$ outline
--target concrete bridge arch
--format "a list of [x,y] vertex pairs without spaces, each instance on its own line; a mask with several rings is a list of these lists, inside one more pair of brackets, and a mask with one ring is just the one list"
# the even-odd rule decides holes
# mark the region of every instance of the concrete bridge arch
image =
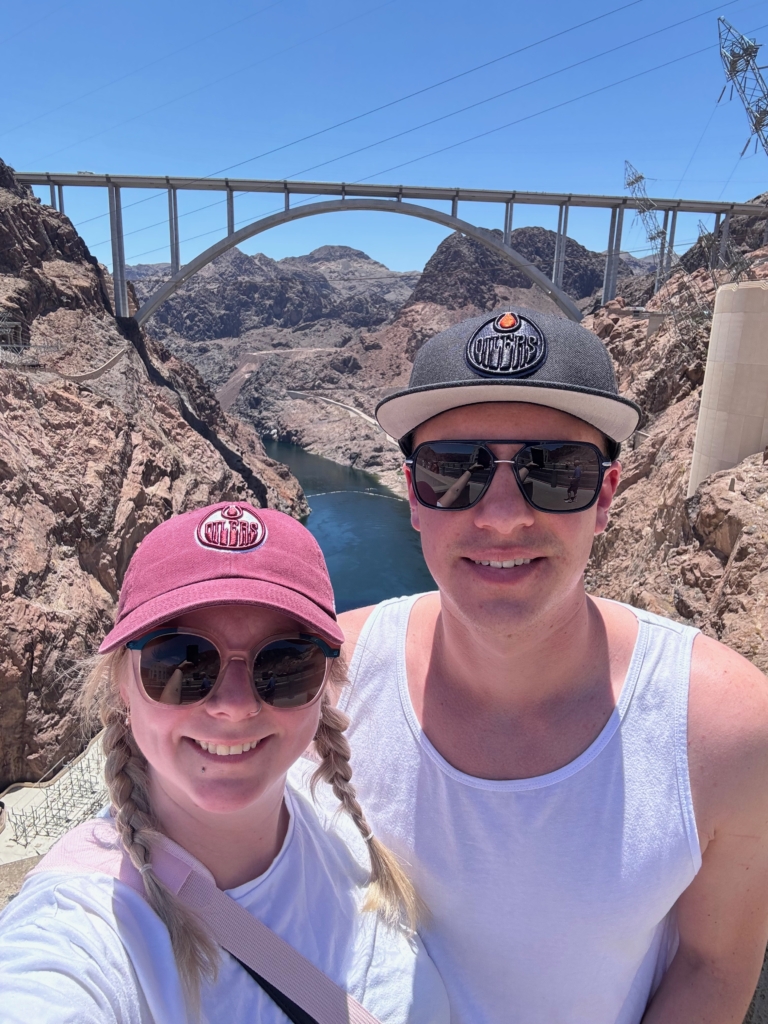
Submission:
[[353,211],[370,211],[401,214],[437,223],[472,238],[507,259],[536,285],[543,290],[567,317],[577,322],[582,319],[582,314],[568,295],[520,253],[484,229],[447,213],[414,203],[388,199],[344,199],[325,201],[289,208],[258,220],[226,236],[179,269],[176,274],[144,302],[135,315],[135,320],[142,326],[163,302],[171,296],[192,276],[223,253],[252,237],[278,226],[308,217],[329,213]]

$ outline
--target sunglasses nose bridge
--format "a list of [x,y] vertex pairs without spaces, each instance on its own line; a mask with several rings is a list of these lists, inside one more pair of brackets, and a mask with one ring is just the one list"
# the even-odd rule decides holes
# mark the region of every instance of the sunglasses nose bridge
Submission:
[[490,478],[482,498],[474,507],[477,526],[488,526],[501,533],[508,533],[518,529],[520,525],[530,525],[533,519],[533,509],[528,501],[521,483],[515,459],[498,459],[494,457]]
[[253,679],[253,671],[249,667],[250,656],[248,652],[240,651],[232,651],[223,658],[217,681],[208,701],[211,711],[216,712],[240,710],[242,706],[254,703],[256,707],[247,712],[250,716],[261,712],[263,702],[258,695]]

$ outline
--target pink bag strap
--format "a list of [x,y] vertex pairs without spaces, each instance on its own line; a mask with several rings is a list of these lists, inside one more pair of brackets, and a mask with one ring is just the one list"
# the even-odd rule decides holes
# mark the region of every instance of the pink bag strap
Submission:
[[[152,847],[152,871],[187,907],[195,911],[221,946],[248,966],[322,1024],[381,1024],[362,1005],[332,981],[329,977],[218,887],[209,871],[182,848],[163,836]],[[85,870],[104,873],[122,881],[144,897],[145,893],[141,875],[131,862],[109,819],[94,819],[80,825],[62,838],[29,874],[34,875],[47,871],[81,872]]]

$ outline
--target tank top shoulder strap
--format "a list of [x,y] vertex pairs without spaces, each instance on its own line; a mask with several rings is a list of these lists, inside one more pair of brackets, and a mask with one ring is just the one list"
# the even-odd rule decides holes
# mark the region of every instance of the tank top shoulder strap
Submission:
[[423,594],[416,594],[383,601],[372,610],[361,631],[349,666],[348,683],[343,690],[339,702],[340,710],[345,711],[363,686],[373,683],[383,674],[389,677],[397,676],[396,666],[404,654],[409,617],[414,604]]
[[700,630],[637,608],[631,607],[639,622],[636,652],[630,672],[633,676],[626,706],[623,710],[621,731],[628,750],[640,761],[648,762],[642,770],[663,772],[666,762],[672,767],[676,777],[679,806],[696,871],[701,866],[701,854],[690,784],[688,760],[688,704],[693,643]]

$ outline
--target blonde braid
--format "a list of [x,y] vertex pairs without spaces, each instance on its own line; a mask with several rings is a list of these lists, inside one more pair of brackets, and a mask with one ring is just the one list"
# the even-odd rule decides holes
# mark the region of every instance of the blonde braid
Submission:
[[155,875],[151,868],[151,842],[160,834],[149,804],[147,764],[136,744],[126,720],[126,710],[119,693],[119,674],[127,652],[122,649],[97,659],[81,695],[81,708],[92,718],[97,713],[104,727],[103,747],[106,755],[105,778],[109,790],[116,829],[132,863],[141,872],[147,901],[167,927],[178,968],[190,1003],[196,1013],[199,1006],[199,991],[202,980],[215,981],[220,958],[218,946],[209,938],[199,920]]
[[366,900],[363,910],[379,912],[389,925],[405,924],[412,932],[425,910],[411,883],[394,854],[374,836],[356,796],[355,790],[351,783],[352,773],[349,742],[344,734],[349,722],[347,716],[332,705],[327,696],[323,700],[321,718],[315,738],[315,747],[321,760],[311,779],[311,789],[313,796],[320,780],[328,783],[345,811],[350,816],[366,843],[371,865],[371,872]]

